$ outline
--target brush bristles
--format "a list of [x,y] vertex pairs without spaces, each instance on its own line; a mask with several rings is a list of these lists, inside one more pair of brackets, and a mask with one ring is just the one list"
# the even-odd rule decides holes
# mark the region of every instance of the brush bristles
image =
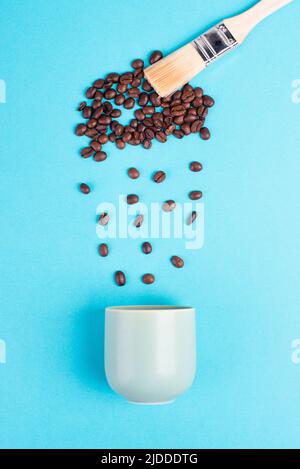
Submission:
[[162,59],[156,63],[145,69],[145,76],[157,93],[162,97],[170,95],[180,88],[206,67],[204,61],[191,43],[189,43],[168,56]]

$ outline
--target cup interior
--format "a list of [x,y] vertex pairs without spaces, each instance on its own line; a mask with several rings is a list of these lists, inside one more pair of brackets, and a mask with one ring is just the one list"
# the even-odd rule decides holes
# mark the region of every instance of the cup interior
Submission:
[[109,311],[129,311],[127,312],[140,310],[147,311],[160,311],[164,310],[164,311],[185,310],[189,310],[193,309],[192,307],[188,306],[183,306],[163,305],[132,305],[128,306],[115,306],[107,307],[106,310]]

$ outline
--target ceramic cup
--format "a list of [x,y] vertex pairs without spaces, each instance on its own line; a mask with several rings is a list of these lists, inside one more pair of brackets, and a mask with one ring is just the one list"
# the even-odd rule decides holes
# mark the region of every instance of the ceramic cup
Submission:
[[120,306],[106,308],[105,319],[105,370],[108,383],[114,391],[125,397],[128,401],[139,404],[161,404],[173,402],[177,396],[185,392],[191,385],[194,378],[196,365],[195,310],[190,307],[164,306]]

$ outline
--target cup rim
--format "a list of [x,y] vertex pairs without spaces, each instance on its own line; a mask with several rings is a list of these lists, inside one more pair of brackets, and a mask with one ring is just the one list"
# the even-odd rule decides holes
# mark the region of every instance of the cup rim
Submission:
[[123,306],[112,306],[106,307],[106,312],[110,313],[117,312],[124,313],[141,311],[146,313],[148,312],[155,313],[153,312],[172,311],[183,312],[190,311],[194,311],[195,309],[194,307],[188,306],[165,305],[164,305],[127,305]]

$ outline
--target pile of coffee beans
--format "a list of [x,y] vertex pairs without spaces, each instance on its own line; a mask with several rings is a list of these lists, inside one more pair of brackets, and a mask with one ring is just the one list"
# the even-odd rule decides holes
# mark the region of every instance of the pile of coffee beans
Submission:
[[[170,96],[163,99],[158,95],[144,76],[144,69],[145,65],[143,59],[134,59],[131,64],[131,70],[121,74],[114,72],[110,73],[104,78],[97,78],[86,91],[86,99],[80,103],[78,109],[85,121],[78,124],[75,131],[76,135],[89,137],[90,142],[80,150],[82,158],[92,158],[97,162],[104,162],[107,157],[106,145],[114,143],[117,149],[122,150],[128,145],[136,146],[141,145],[146,149],[150,149],[154,140],[164,144],[172,134],[175,138],[180,139],[191,134],[198,134],[202,140],[210,140],[211,134],[205,123],[209,110],[214,104],[214,99],[204,93],[202,88],[187,84]],[[161,170],[156,170],[152,177],[153,182],[160,184],[165,181],[167,174]],[[118,286],[123,286],[127,283],[124,271],[116,271],[114,275],[115,281]],[[171,212],[176,208],[176,202],[170,198],[162,204],[162,211]],[[126,126],[119,121],[123,110],[132,110],[133,115]],[[185,260],[174,254],[170,259],[171,264],[177,268],[182,268]],[[140,171],[134,167],[130,167],[127,171],[127,176],[133,180],[140,178]],[[200,172],[203,168],[199,161],[192,161],[189,165],[190,172]],[[164,55],[159,51],[153,51],[148,62],[152,64],[161,59]],[[142,282],[149,285],[155,282],[154,274],[146,273],[141,278]],[[98,223],[103,226],[109,224],[109,214],[104,212],[99,215]],[[102,242],[99,246],[99,256],[106,257],[109,253],[109,246]],[[188,195],[191,200],[196,201],[202,197],[202,191],[193,189]],[[132,224],[138,229],[142,226],[144,219],[143,214],[138,214]],[[147,255],[152,253],[152,245],[147,241],[141,245],[142,252]],[[139,202],[139,196],[135,194],[127,194],[127,203],[131,205]],[[79,188],[82,193],[89,194],[91,189],[87,183],[81,183]],[[190,225],[197,219],[197,212],[193,211],[185,222]]]
[[[86,158],[92,157],[97,162],[102,162],[107,158],[106,145],[111,142],[115,144],[118,149],[122,150],[128,145],[136,146],[141,145],[146,149],[150,149],[154,139],[164,144],[171,135],[179,139],[191,134],[199,134],[202,139],[206,140],[210,139],[210,130],[204,126],[208,111],[214,104],[213,98],[204,94],[202,88],[186,84],[182,89],[175,92],[172,96],[161,98],[154,90],[144,76],[144,61],[136,58],[131,64],[133,70],[120,74],[114,72],[96,80],[86,91],[87,100],[81,102],[78,108],[85,121],[78,124],[75,131],[76,135],[90,137],[90,143],[81,150],[81,157]],[[121,124],[118,119],[122,114],[122,108],[127,110],[135,108],[132,118],[127,125]],[[150,65],[161,59],[163,55],[160,51],[154,51],[149,58]]]

